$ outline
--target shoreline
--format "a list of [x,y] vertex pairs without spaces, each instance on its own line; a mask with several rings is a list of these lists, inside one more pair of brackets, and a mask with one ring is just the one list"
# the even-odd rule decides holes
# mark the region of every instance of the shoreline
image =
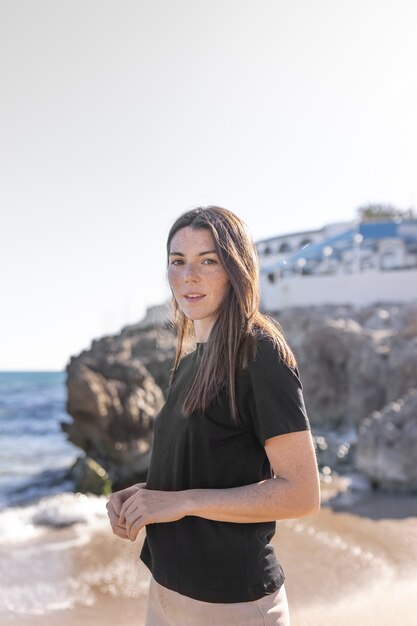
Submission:
[[[278,521],[276,533],[272,541],[284,572],[292,626],[366,626],[392,626],[393,620],[403,626],[413,626],[417,609],[417,519],[415,498],[411,496],[364,492],[355,495],[356,501],[345,510],[352,495],[347,487],[343,490],[342,482],[338,485],[323,485],[321,510],[316,516]],[[0,623],[18,626],[72,626],[81,622],[85,626],[142,626],[144,622],[150,573],[139,557],[145,531],[141,531],[135,543],[117,538],[104,523],[95,525],[79,524],[66,528],[49,529],[45,535],[20,543],[0,546],[1,579],[8,582],[2,584]]]
[[377,489],[373,489],[360,473],[351,472],[350,474],[335,474],[329,483],[320,480],[321,496],[321,506],[329,507],[335,512],[345,512],[375,520],[382,519],[403,519],[409,517],[417,517],[417,494],[392,493]]

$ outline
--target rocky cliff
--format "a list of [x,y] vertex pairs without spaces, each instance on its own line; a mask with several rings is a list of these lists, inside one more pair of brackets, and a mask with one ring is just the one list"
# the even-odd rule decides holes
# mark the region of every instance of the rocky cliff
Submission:
[[[417,490],[417,478],[409,468],[417,466],[417,418],[413,392],[417,385],[417,302],[413,304],[379,304],[371,307],[327,306],[291,309],[269,313],[279,321],[296,355],[303,384],[304,395],[314,437],[320,469],[326,473],[356,469],[366,474],[374,484],[386,489]],[[175,338],[167,325],[166,306],[152,308],[142,322],[125,328],[117,335],[94,341],[89,349],[72,358],[67,368],[68,401],[67,410],[74,420],[71,424],[62,426],[70,440],[104,468],[116,488],[145,479],[152,442],[153,420],[162,406],[175,351]],[[388,423],[395,423],[396,444],[385,434]],[[392,403],[397,403],[396,415],[400,422],[392,419]],[[398,455],[407,460],[398,471]],[[376,411],[385,419],[375,419]]]

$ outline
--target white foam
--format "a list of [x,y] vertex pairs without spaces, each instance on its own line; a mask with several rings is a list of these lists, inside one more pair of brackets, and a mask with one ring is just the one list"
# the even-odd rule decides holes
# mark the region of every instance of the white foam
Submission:
[[105,526],[109,523],[106,506],[108,498],[104,496],[96,496],[91,494],[71,493],[67,492],[44,497],[32,505],[10,507],[0,511],[0,544],[20,543],[43,534],[48,527],[61,528],[79,524],[83,524],[87,526]]
[[91,590],[83,586],[77,584],[76,581],[70,579],[65,581],[61,581],[52,584],[44,581],[38,582],[34,581],[29,585],[15,585],[4,588],[0,588],[0,615],[10,616],[11,615],[46,615],[54,611],[72,608],[77,604],[81,604],[89,606],[93,606],[95,601],[94,595]]
[[[81,605],[92,607],[103,594],[117,598],[128,598],[137,599],[146,596],[149,585],[150,575],[143,564],[138,566],[136,555],[118,555],[111,562],[98,567],[94,561],[85,565],[85,569],[74,575],[71,558],[67,563],[68,567],[62,567],[59,554],[48,557],[49,568],[44,568],[32,557],[31,550],[37,550],[40,546],[31,546],[22,552],[26,563],[33,563],[34,567],[29,575],[29,580],[17,581],[15,574],[9,584],[0,585],[0,623],[20,615],[46,616],[54,611],[72,608]],[[20,571],[30,572],[23,567]],[[22,566],[22,560],[17,560]],[[32,576],[35,570],[37,576]]]

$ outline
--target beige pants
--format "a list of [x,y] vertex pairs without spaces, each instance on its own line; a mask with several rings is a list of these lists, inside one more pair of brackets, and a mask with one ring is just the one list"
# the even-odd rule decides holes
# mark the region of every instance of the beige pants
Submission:
[[290,626],[290,617],[285,587],[283,583],[279,590],[254,601],[235,603],[213,603],[201,601],[182,595],[159,584],[152,576],[149,588],[145,626]]

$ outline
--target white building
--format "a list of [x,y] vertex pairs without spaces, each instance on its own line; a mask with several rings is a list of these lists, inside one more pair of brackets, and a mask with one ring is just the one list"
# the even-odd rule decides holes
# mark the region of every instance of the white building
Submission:
[[363,305],[380,302],[417,300],[417,220],[398,221],[387,222],[345,222],[329,224],[318,230],[304,231],[269,238],[256,243],[260,263],[261,303],[262,310],[281,310],[290,306],[304,306],[324,304],[350,304]]

